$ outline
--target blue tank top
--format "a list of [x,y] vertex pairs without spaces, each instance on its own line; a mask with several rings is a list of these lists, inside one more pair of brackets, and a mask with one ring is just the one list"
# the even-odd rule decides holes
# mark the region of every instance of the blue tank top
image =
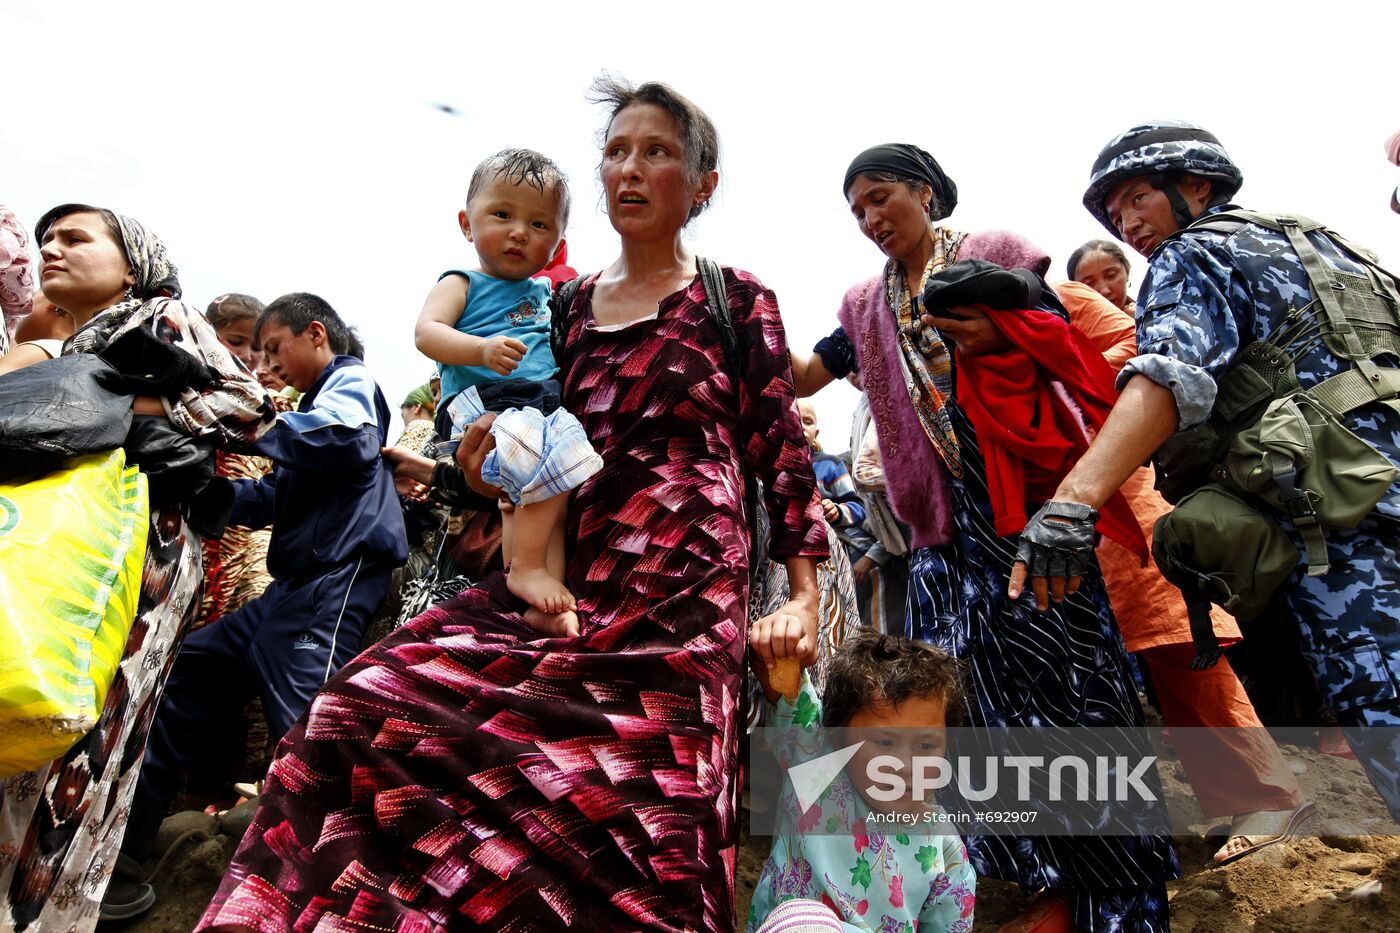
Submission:
[[441,276],[460,275],[468,279],[469,287],[465,308],[454,326],[460,332],[481,338],[508,335],[526,344],[527,352],[517,368],[507,377],[483,366],[437,365],[442,381],[442,398],[445,402],[466,388],[512,378],[541,381],[555,377],[558,369],[550,345],[550,311],[548,303],[552,288],[548,279],[503,280],[479,271],[450,270]]

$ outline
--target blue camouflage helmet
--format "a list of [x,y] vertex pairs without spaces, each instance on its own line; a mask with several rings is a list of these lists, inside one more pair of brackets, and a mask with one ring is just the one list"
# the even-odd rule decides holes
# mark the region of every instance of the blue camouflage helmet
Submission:
[[[1186,122],[1170,120],[1156,120],[1135,126],[1115,137],[1102,150],[1094,162],[1089,185],[1083,197],[1084,206],[1117,239],[1123,239],[1109,219],[1104,203],[1109,193],[1126,178],[1147,175],[1159,176],[1153,185],[1166,191],[1178,215],[1185,210],[1173,186],[1163,188],[1166,177],[1173,172],[1202,176],[1212,180],[1212,198],[1219,203],[1228,200],[1241,186],[1244,177],[1217,138],[1203,128]],[[1192,218],[1179,216],[1178,220],[1183,226]]]

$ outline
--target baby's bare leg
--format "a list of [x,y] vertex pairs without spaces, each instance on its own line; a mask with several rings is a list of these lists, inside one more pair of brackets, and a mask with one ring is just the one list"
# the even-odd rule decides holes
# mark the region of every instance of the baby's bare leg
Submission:
[[515,505],[508,499],[503,498],[498,501],[498,506],[502,521],[502,549],[501,553],[503,566],[509,568],[514,554],[514,525]]
[[549,533],[545,558],[547,571],[557,580],[563,581],[566,572],[565,539],[568,511],[567,506],[569,493],[555,497],[561,500],[564,507],[559,509]]
[[[545,613],[531,605],[525,614],[525,621],[533,628],[543,634],[559,637],[577,637],[581,632],[577,613],[571,609],[555,613]],[[560,511],[554,527],[551,532],[546,557],[546,569],[554,579],[562,580],[565,567],[565,533],[567,521],[567,509]]]
[[[515,509],[514,551],[507,579],[508,588],[517,596],[544,613],[559,613],[576,608],[574,597],[563,584],[562,525],[568,502],[568,494],[561,494],[541,502],[519,506]],[[551,553],[557,527],[559,540],[559,558],[556,565]]]

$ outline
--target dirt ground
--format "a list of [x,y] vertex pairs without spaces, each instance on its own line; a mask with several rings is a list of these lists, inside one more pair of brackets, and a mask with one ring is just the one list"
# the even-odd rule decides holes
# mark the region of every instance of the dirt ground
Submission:
[[[1400,836],[1308,836],[1274,846],[1231,865],[1216,868],[1209,858],[1221,842],[1196,835],[1176,839],[1184,877],[1169,884],[1174,930],[1180,933],[1236,933],[1243,930],[1276,933],[1328,930],[1337,933],[1376,933],[1400,929]],[[134,921],[101,925],[101,933],[187,933],[203,911],[233,853],[235,842],[224,834],[202,840],[191,838],[168,862],[156,880],[161,899],[150,913]],[[1343,808],[1353,818],[1385,820],[1385,809],[1356,763],[1300,749],[1293,752],[1303,769],[1297,778],[1305,794],[1324,813]],[[976,930],[994,930],[1023,911],[1030,901],[1016,886],[985,878],[979,880]],[[746,917],[749,900],[767,855],[769,839],[745,835],[738,865],[739,917]],[[1191,798],[1178,769],[1169,763],[1163,766],[1164,791],[1180,803]],[[1197,823],[1195,829],[1203,834],[1207,827]]]

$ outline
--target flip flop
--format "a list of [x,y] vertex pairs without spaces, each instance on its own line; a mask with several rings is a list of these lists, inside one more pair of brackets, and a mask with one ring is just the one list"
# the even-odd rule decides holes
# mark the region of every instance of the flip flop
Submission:
[[127,855],[119,854],[114,872],[100,905],[99,919],[105,921],[126,920],[145,914],[156,902],[156,894],[152,885],[144,881],[140,864]]
[[[1315,815],[1315,808],[1311,802],[1305,802],[1290,812],[1282,831],[1276,834],[1240,833],[1232,833],[1213,858],[1216,865],[1221,866],[1228,865],[1264,848],[1297,836]],[[1222,858],[1222,853],[1226,853],[1233,845],[1236,850]]]
[[245,799],[252,799],[258,797],[261,793],[263,785],[263,781],[259,780],[255,782],[240,782],[232,785],[234,791]]

